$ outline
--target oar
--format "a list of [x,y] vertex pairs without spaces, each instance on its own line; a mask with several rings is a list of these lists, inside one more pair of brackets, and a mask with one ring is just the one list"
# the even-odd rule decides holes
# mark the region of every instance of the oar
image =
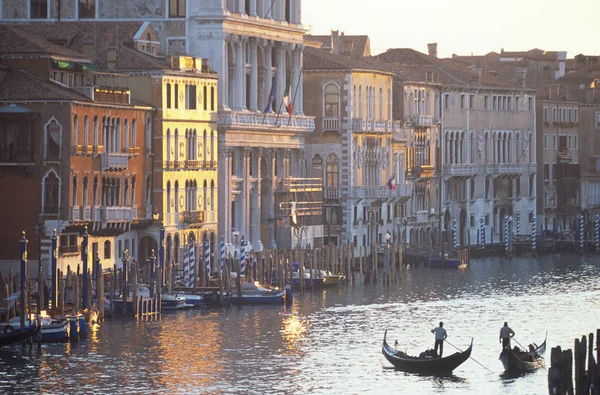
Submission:
[[[471,359],[487,370],[491,373],[493,374],[495,373],[488,368],[479,362],[475,359],[473,357],[469,356],[470,360]],[[459,351],[462,352],[459,348],[455,346],[451,343],[445,339],[443,340],[450,345],[455,348]],[[473,342],[473,339],[472,340]]]
[[[515,339],[513,335],[512,339],[514,339],[517,344],[523,349],[527,352],[528,352],[528,349],[527,349],[522,345],[518,342],[519,341]],[[542,359],[545,359],[540,355],[538,353],[538,357]],[[547,371],[546,367],[544,366],[542,366],[543,369]]]

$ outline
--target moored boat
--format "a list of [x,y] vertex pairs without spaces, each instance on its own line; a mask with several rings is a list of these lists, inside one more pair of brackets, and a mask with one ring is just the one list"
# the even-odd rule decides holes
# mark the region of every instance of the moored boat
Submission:
[[466,264],[461,263],[459,259],[451,259],[445,258],[443,264],[441,258],[429,258],[429,268],[444,269],[461,269],[466,268]]
[[242,284],[240,296],[236,290],[232,291],[231,300],[232,303],[243,304],[291,304],[292,300],[292,294],[291,287],[287,286],[282,289],[274,288],[268,288],[261,285],[258,281],[254,281],[254,282]]
[[183,292],[179,292],[178,296],[183,296],[185,300],[186,307],[198,307],[202,306],[203,302],[203,296],[201,295],[188,294]]
[[545,367],[545,362],[542,356],[545,352],[546,348],[546,338],[541,345],[533,348],[534,353],[522,350],[517,347],[502,352],[499,357],[504,367],[506,373],[524,373],[536,370]]
[[441,358],[428,356],[418,357],[411,356],[388,345],[386,339],[387,333],[387,329],[385,330],[382,348],[382,352],[385,357],[396,369],[407,372],[430,375],[447,375],[467,360],[471,354],[473,344],[473,340],[468,348],[464,351],[455,353],[446,357]]
[[0,325],[0,347],[7,345],[24,341],[37,334],[40,329],[40,325],[38,320],[31,321],[27,320],[25,324],[25,327],[21,328],[20,323],[13,322],[9,323],[5,323]]
[[181,294],[161,294],[161,306],[162,310],[176,310],[183,309],[187,307],[186,298]]
[[330,272],[327,272],[323,271],[322,274],[323,281],[322,285],[325,286],[333,286],[341,284],[345,281],[346,277],[344,274],[334,274]]

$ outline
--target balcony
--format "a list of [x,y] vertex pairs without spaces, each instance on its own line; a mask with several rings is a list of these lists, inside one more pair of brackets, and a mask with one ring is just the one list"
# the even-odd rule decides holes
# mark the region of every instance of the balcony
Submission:
[[203,211],[189,211],[184,213],[184,223],[191,225],[200,225],[204,223],[205,221],[205,212]]
[[415,126],[420,127],[424,127],[433,126],[433,120],[432,116],[422,115],[413,115],[408,117],[407,121],[412,123],[414,127]]
[[396,189],[391,189],[386,186],[376,186],[354,187],[350,193],[350,197],[355,198],[385,199],[390,198],[409,198],[412,194],[412,184],[396,184]]
[[386,122],[384,121],[372,121],[372,131],[379,133],[385,133],[386,131]]
[[112,170],[110,171],[125,170],[128,168],[128,155],[120,153],[106,153],[102,154],[102,158],[101,169],[103,171]]
[[98,155],[103,154],[104,152],[104,146],[100,145],[93,147],[93,152]]
[[429,218],[429,211],[427,210],[421,210],[416,212],[416,222],[419,223],[423,223],[428,222]]
[[292,193],[299,192],[321,192],[323,187],[322,186],[322,182],[323,182],[321,178],[311,178],[287,177],[277,182],[277,191],[280,192]]
[[563,149],[558,152],[557,158],[557,162],[560,163],[567,163],[567,164],[572,162],[572,150],[570,149]]
[[73,206],[71,210],[72,215],[71,216],[71,220],[75,221],[79,221],[80,219],[80,207],[78,206]]
[[91,155],[94,152],[93,147],[92,145],[84,145],[83,148],[83,154],[87,155]]
[[489,167],[492,167],[491,171],[495,174],[522,174],[524,171],[524,164],[520,163],[506,163],[504,164],[500,164],[486,165],[486,173],[489,173]]
[[186,167],[189,169],[200,169],[201,166],[200,161],[196,160],[187,160],[186,163]]
[[444,166],[444,176],[469,176],[477,174],[478,170],[478,164],[449,164]]
[[277,134],[277,128],[282,128],[299,132],[311,133],[315,127],[314,117],[302,115],[294,115],[290,117],[285,114],[278,115],[275,113],[269,113],[265,114],[259,113],[253,113],[245,111],[219,111],[218,118],[218,126],[229,129],[256,130],[266,130]]
[[110,206],[101,208],[102,216],[102,221],[131,221],[137,219],[137,206]]
[[165,226],[179,226],[184,224],[184,213],[182,212],[177,212],[173,213],[166,213],[165,216]]
[[322,131],[325,132],[333,131],[336,132],[340,132],[341,120],[340,118],[336,117],[323,117],[322,122]]
[[91,206],[86,206],[84,207],[83,208],[83,220],[86,221],[90,221],[91,219]]
[[102,220],[101,215],[101,206],[96,205],[98,206],[92,206],[92,220],[95,221],[100,221]]
[[338,199],[340,196],[340,188],[338,187],[325,187],[324,190],[324,194],[326,199]]
[[81,145],[76,145],[74,146],[73,147],[73,155],[79,155],[83,154],[83,146]]

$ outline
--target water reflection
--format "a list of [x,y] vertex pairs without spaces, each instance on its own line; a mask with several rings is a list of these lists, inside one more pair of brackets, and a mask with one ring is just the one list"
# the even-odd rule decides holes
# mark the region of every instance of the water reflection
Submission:
[[[164,315],[160,321],[140,322],[116,319],[91,328],[88,339],[78,343],[50,344],[23,350],[19,347],[4,348],[0,353],[0,393],[39,393],[105,393],[142,392],[150,394],[175,393],[317,393],[336,394],[359,393],[462,393],[471,392],[491,394],[516,393],[538,393],[547,386],[546,372],[542,370],[518,377],[500,376],[503,367],[499,359],[498,332],[504,321],[509,322],[519,340],[539,340],[548,329],[548,350],[557,344],[571,349],[574,338],[596,329],[586,314],[599,306],[600,294],[598,260],[594,257],[562,256],[536,260],[516,259],[509,261],[490,259],[473,262],[470,269],[463,271],[414,268],[403,272],[401,281],[384,287],[380,284],[353,285],[297,294],[291,307],[273,306],[194,310]],[[413,355],[433,346],[432,323],[443,321],[451,343],[464,350],[475,337],[472,357],[486,367],[469,360],[459,367],[451,377],[437,378],[416,376],[393,370],[381,354],[382,333],[387,327],[390,343],[397,339],[401,350]],[[446,353],[455,352],[448,346]]]

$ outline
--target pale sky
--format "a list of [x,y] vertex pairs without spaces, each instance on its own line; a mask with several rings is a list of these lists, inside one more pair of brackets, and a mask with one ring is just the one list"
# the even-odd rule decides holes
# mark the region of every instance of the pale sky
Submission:
[[600,0],[379,0],[302,0],[302,23],[315,34],[330,34],[330,30],[339,30],[351,35],[369,35],[373,54],[384,52],[388,48],[411,48],[427,54],[427,43],[438,42],[438,57],[448,57],[455,53],[461,55],[481,55],[491,51],[500,52],[501,47],[506,51],[518,51],[536,48],[553,51],[566,51],[569,58],[581,53],[592,55],[600,55]]

